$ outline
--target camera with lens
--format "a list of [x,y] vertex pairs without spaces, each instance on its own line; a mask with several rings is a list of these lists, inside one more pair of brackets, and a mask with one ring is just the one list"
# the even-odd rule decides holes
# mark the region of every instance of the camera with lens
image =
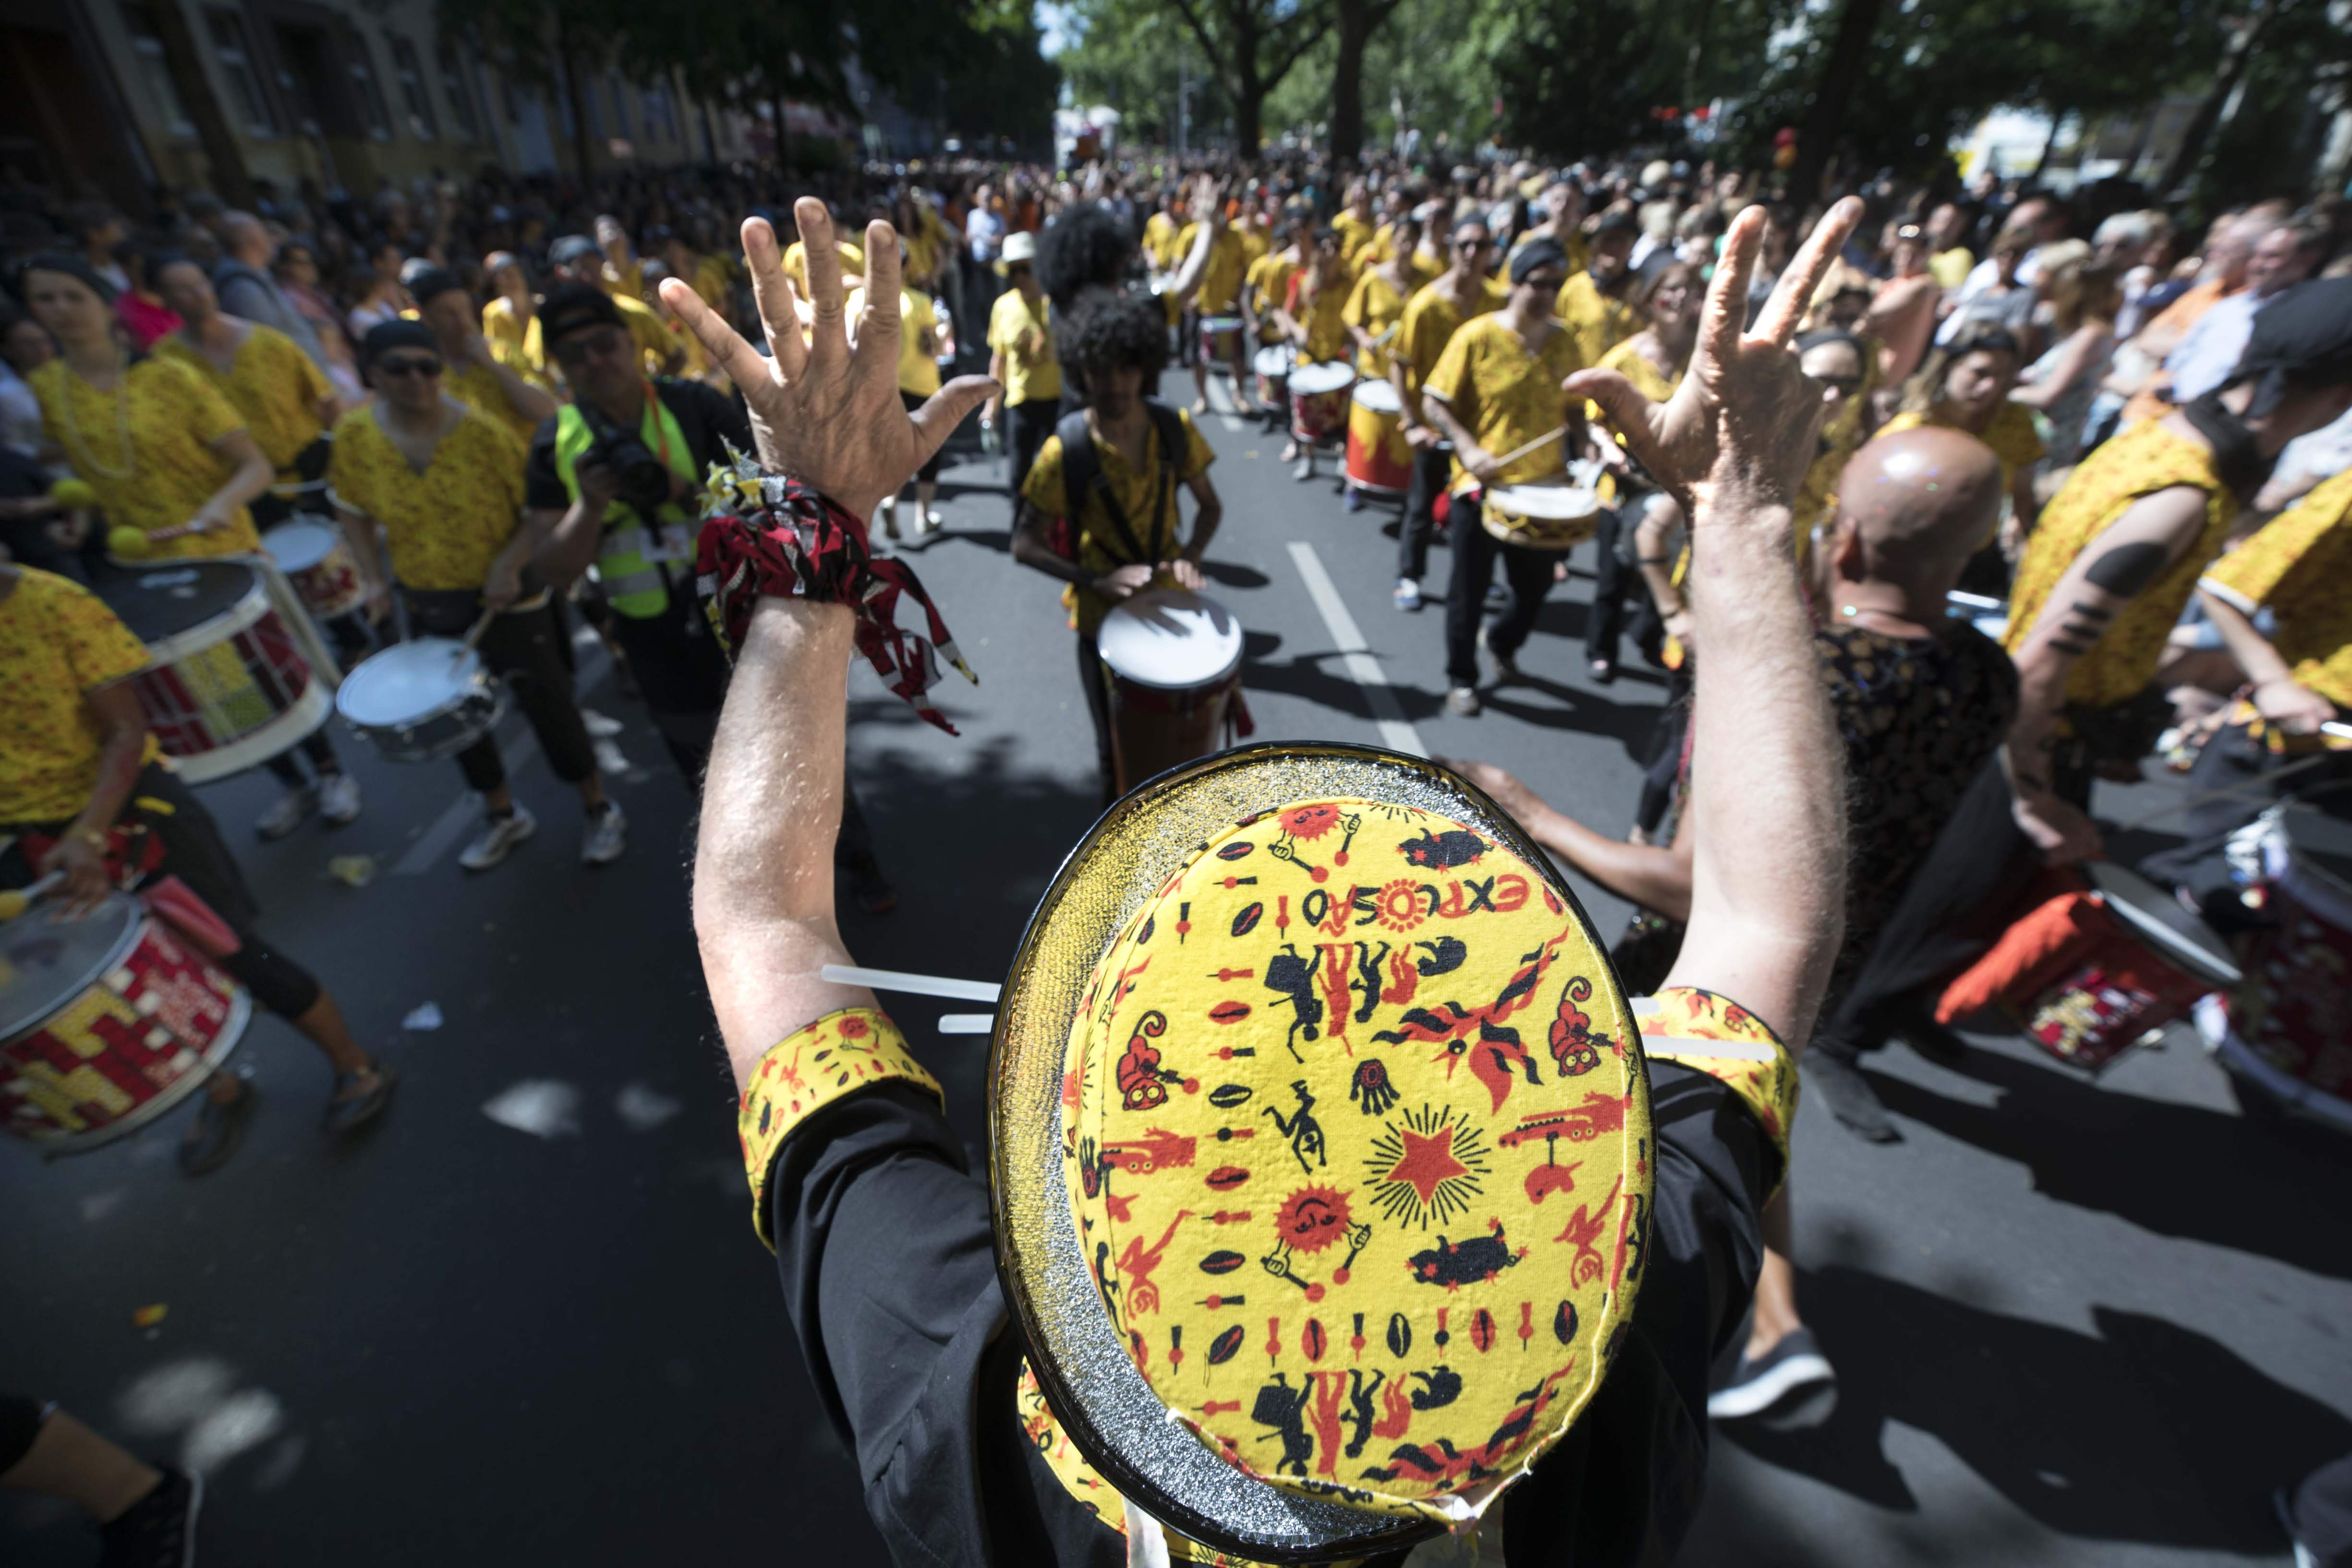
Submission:
[[582,456],[581,462],[601,464],[614,474],[615,498],[641,513],[649,513],[667,502],[671,492],[671,471],[635,434],[605,422],[597,430],[593,443]]

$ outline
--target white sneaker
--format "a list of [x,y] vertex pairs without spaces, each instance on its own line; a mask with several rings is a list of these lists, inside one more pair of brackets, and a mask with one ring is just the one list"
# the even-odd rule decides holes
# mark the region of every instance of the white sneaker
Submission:
[[920,512],[918,531],[919,537],[938,532],[943,526],[944,521],[942,514],[933,509]]
[[459,857],[459,865],[468,871],[487,870],[501,863],[515,846],[529,838],[535,831],[537,824],[534,816],[519,803],[509,816],[489,817],[482,831]]
[[623,722],[593,709],[582,708],[581,712],[583,724],[588,733],[594,738],[610,738],[621,734],[625,727]]
[[341,826],[353,821],[360,815],[362,803],[360,787],[356,778],[346,773],[339,773],[323,777],[320,785],[320,814],[330,825]]
[[625,847],[625,817],[618,802],[608,798],[604,811],[587,821],[583,841],[582,857],[583,864],[593,866],[607,864],[620,858]]
[[1393,602],[1399,611],[1416,612],[1422,607],[1423,602],[1418,581],[1409,578],[1401,578],[1394,590]]
[[1450,689],[1445,699],[1445,706],[1450,712],[1461,716],[1475,716],[1482,710],[1482,702],[1475,689],[1470,687],[1465,686]]
[[257,820],[257,832],[265,840],[279,839],[293,832],[319,805],[320,796],[316,787],[306,785],[288,791]]

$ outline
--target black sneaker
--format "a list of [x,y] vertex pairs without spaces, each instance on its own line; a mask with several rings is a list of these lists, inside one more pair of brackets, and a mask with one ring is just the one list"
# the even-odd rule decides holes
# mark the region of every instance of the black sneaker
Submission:
[[1887,1143],[1901,1142],[1903,1137],[1873,1088],[1851,1058],[1817,1047],[1803,1058],[1803,1073],[1837,1121],[1856,1135],[1872,1142]]
[[1708,1415],[1722,1420],[1759,1418],[1778,1431],[1819,1426],[1833,1412],[1836,1400],[1836,1376],[1810,1330],[1800,1327],[1787,1334],[1766,1353],[1753,1361],[1743,1352],[1727,1383],[1708,1396]]
[[178,1162],[184,1173],[193,1176],[209,1173],[226,1163],[236,1148],[259,1096],[250,1082],[240,1082],[238,1097],[226,1102],[215,1101],[207,1093],[201,1098],[197,1120],[184,1135],[178,1152]]
[[101,1530],[101,1568],[192,1568],[196,1562],[196,1530],[204,1489],[201,1474],[163,1467],[160,1484]]

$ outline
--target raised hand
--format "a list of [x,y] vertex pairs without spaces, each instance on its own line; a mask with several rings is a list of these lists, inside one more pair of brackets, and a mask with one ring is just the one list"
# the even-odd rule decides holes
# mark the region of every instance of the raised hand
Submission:
[[1804,377],[1790,342],[1817,285],[1864,214],[1863,203],[1849,196],[1832,208],[1779,279],[1752,331],[1741,326],[1766,220],[1761,207],[1747,207],[1733,222],[1707,293],[1689,371],[1667,402],[1654,404],[1616,371],[1586,370],[1563,382],[1564,392],[1600,404],[1633,454],[1655,478],[1685,500],[1702,484],[1738,485],[1762,499],[1790,500],[1811,461],[1828,390]]
[[910,415],[900,403],[896,374],[901,342],[899,243],[890,224],[877,220],[866,227],[867,282],[856,347],[850,345],[845,317],[840,260],[831,220],[822,202],[806,196],[795,203],[795,219],[805,246],[811,296],[804,336],[795,289],[782,270],[776,236],[765,219],[746,220],[740,236],[771,357],[763,357],[700,300],[682,279],[664,279],[661,296],[744,395],[762,467],[810,485],[854,517],[867,517],[942,445],[963,417],[997,389],[988,376],[959,376]]

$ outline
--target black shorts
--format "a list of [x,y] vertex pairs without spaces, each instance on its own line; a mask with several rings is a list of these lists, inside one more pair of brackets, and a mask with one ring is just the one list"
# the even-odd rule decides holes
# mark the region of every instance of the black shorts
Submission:
[[[941,448],[934,453],[918,471],[918,479],[925,483],[936,482],[944,460],[945,447],[943,442]],[[929,400],[925,396],[901,388],[899,394],[904,406],[910,413],[921,407]]]

